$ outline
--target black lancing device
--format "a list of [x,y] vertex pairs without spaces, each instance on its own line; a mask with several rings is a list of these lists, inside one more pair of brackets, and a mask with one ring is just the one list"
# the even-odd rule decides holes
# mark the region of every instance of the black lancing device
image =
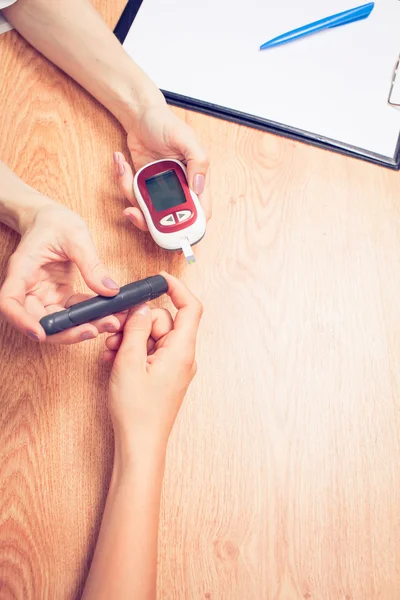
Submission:
[[121,287],[119,293],[113,297],[97,296],[88,300],[78,303],[65,310],[53,313],[42,318],[40,323],[48,336],[52,335],[85,323],[111,315],[129,309],[146,302],[157,298],[168,291],[168,284],[165,278],[159,274]]

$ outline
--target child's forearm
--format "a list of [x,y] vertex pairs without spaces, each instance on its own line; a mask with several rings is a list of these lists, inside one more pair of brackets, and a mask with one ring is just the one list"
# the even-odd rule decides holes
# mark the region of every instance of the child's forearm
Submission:
[[126,452],[116,446],[113,473],[96,549],[83,596],[83,600],[125,600],[130,597],[139,600],[154,600],[156,596],[158,528],[160,504],[165,458],[165,448],[151,449],[144,448],[139,452]]

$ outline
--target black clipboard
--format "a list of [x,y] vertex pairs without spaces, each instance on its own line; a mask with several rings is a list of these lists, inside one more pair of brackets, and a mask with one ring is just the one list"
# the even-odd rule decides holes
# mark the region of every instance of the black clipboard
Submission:
[[[169,104],[194,111],[239,124],[265,131],[279,136],[288,138],[351,157],[360,159],[374,164],[395,170],[400,170],[400,134],[398,141],[394,158],[391,159],[385,156],[371,152],[321,136],[247,114],[184,96],[165,90],[161,90]],[[139,10],[143,0],[129,0],[113,32],[122,45]]]

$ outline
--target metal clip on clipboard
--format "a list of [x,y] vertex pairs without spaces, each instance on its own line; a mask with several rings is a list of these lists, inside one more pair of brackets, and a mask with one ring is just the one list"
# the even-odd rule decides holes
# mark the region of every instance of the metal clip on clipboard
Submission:
[[399,55],[393,74],[392,79],[391,86],[389,94],[388,103],[393,106],[400,107],[400,73],[399,75],[400,67],[400,55]]

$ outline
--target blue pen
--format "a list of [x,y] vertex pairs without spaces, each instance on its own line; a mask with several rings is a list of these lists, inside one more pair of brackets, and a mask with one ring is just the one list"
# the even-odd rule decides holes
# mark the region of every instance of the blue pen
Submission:
[[294,40],[323,30],[335,27],[340,26],[367,18],[371,13],[374,7],[374,2],[372,2],[367,4],[342,12],[301,27],[279,36],[261,45],[259,50],[262,50],[287,43]]

